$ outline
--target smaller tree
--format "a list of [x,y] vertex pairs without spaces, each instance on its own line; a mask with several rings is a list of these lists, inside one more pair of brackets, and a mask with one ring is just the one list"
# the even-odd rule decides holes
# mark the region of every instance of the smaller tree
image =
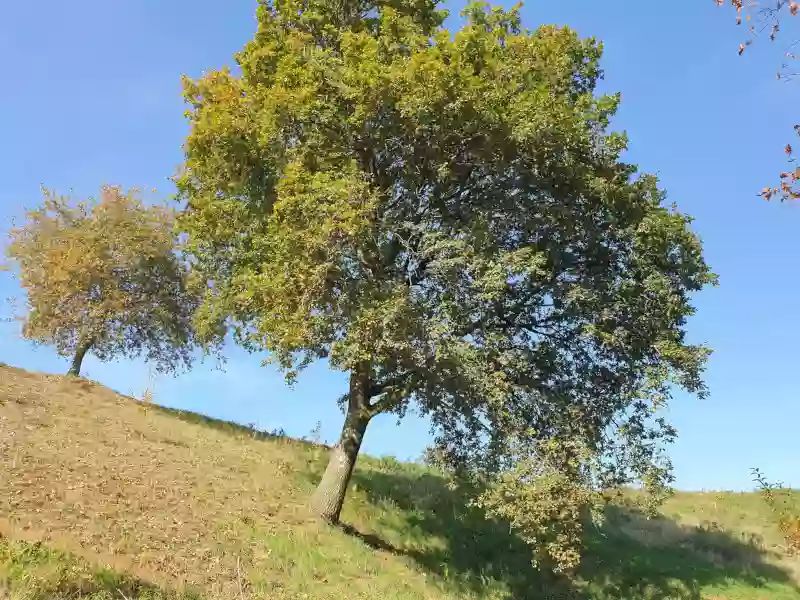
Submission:
[[191,363],[192,332],[191,322],[196,303],[187,283],[188,273],[185,263],[175,251],[174,210],[160,206],[144,206],[135,189],[124,193],[120,187],[103,186],[99,199],[77,202],[44,189],[44,205],[27,212],[24,224],[11,230],[7,256],[16,264],[21,285],[27,292],[27,313],[23,318],[23,336],[38,343],[54,345],[61,355],[74,357],[68,374],[78,376],[84,356],[89,352],[104,361],[120,357],[131,358],[144,355],[160,371],[171,371]]

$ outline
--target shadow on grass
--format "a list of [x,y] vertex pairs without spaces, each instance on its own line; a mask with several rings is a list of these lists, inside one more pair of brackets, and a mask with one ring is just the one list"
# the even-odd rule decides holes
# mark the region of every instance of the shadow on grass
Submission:
[[[402,515],[403,522],[388,518],[375,523],[374,533],[360,532],[351,525],[344,526],[345,531],[360,538],[370,547],[410,557],[424,568],[475,592],[484,588],[488,577],[504,585],[509,600],[621,600],[634,599],[661,600],[701,600],[703,588],[737,586],[758,589],[770,583],[781,583],[789,590],[794,587],[787,572],[767,562],[768,552],[758,539],[736,537],[715,527],[687,527],[666,519],[646,520],[633,509],[611,508],[603,529],[592,528],[580,573],[571,580],[537,572],[531,567],[528,547],[509,532],[507,524],[486,520],[479,510],[467,507],[465,493],[448,489],[443,479],[431,474],[415,474],[398,470],[388,473],[371,469],[354,472],[353,482],[365,493],[369,503],[395,505],[400,511],[386,511],[385,514]],[[438,538],[444,543],[394,546],[385,539],[408,539],[409,531],[424,539]]]
[[5,590],[11,593],[11,597],[19,597],[31,600],[51,600],[55,598],[84,599],[99,600],[103,599],[128,600],[199,600],[200,595],[189,590],[180,591],[166,590],[152,583],[130,575],[117,572],[107,568],[94,567],[71,555],[48,547],[38,542],[34,543],[10,540],[0,536],[0,598]]
[[[664,518],[647,521],[633,509],[613,508],[608,511],[606,524],[601,530],[591,529],[581,570],[573,580],[538,573],[530,565],[530,549],[510,532],[507,524],[486,520],[480,511],[468,507],[465,492],[449,490],[443,478],[391,461],[373,459],[366,464],[363,456],[352,481],[373,505],[390,504],[398,510],[389,510],[369,525],[372,531],[361,531],[351,524],[341,528],[373,549],[409,557],[425,569],[442,577],[455,587],[481,594],[491,579],[507,589],[506,600],[702,600],[704,588],[738,587],[741,593],[753,593],[769,584],[781,584],[785,592],[781,598],[800,597],[787,571],[769,562],[770,553],[759,539],[739,537],[713,526],[689,527]],[[305,448],[318,448],[323,446],[186,411],[151,405],[155,410],[192,424],[202,425],[236,437],[289,442]],[[296,473],[315,485],[319,480],[316,468]]]

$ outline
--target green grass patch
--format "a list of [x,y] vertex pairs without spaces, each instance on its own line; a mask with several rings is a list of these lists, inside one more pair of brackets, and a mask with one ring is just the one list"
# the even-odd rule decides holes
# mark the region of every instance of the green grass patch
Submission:
[[200,597],[197,593],[169,591],[127,574],[116,572],[110,568],[93,565],[68,553],[52,549],[40,543],[32,543],[0,537],[0,597],[23,600],[195,600]]

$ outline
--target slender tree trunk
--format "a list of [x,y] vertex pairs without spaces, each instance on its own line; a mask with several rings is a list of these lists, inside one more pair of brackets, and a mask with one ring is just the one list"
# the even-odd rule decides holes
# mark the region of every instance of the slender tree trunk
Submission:
[[348,486],[368,423],[372,416],[368,402],[367,393],[369,386],[369,378],[366,370],[351,373],[348,408],[340,440],[333,449],[327,468],[312,498],[312,509],[324,520],[333,524],[338,523]]
[[92,345],[92,340],[87,340],[79,343],[70,368],[67,374],[76,377],[80,375],[80,373],[82,362],[86,354]]

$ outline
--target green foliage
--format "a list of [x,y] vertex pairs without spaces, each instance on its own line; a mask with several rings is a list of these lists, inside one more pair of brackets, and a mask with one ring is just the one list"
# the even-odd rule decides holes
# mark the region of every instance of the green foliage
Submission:
[[187,289],[187,267],[175,252],[174,213],[160,206],[145,207],[134,190],[125,193],[118,187],[104,186],[98,201],[74,202],[45,189],[43,205],[27,213],[25,222],[11,231],[7,254],[16,264],[21,285],[27,293],[27,314],[24,318],[23,333],[26,338],[45,344],[53,344],[62,355],[80,354],[89,349],[101,360],[142,355],[160,370],[171,370],[190,363],[192,338],[191,321],[197,302]]
[[571,440],[562,441],[550,440],[536,455],[535,459],[525,456],[510,469],[501,473],[487,490],[480,494],[476,504],[484,509],[488,515],[509,522],[534,549],[534,565],[551,563],[554,572],[578,567],[582,538],[582,528],[588,513],[598,525],[602,520],[602,498],[585,485],[581,485],[581,478],[574,473],[593,458],[586,450],[572,448]]
[[532,32],[521,25],[518,7],[510,10],[478,3],[465,8],[466,23],[455,35],[441,27],[445,14],[429,0],[331,3],[327,0],[260,2],[257,34],[237,56],[242,76],[222,70],[185,84],[191,129],[186,145],[186,162],[176,182],[188,208],[179,221],[187,234],[185,251],[207,286],[196,323],[204,339],[219,338],[231,327],[237,340],[252,350],[265,350],[291,377],[315,359],[327,358],[332,367],[350,372],[366,403],[359,414],[405,413],[412,404],[433,421],[440,462],[489,491],[480,501],[490,512],[506,516],[559,566],[573,565],[584,510],[603,489],[638,481],[658,494],[670,480],[669,463],[661,450],[676,433],[656,412],[669,401],[674,384],[703,396],[702,369],[709,350],[686,342],[684,326],[691,313],[690,294],[716,281],[703,259],[700,240],[688,229],[691,219],[666,204],[656,179],[621,161],[626,136],[606,131],[620,97],[593,95],[600,72],[601,45],[566,28],[546,26]]

